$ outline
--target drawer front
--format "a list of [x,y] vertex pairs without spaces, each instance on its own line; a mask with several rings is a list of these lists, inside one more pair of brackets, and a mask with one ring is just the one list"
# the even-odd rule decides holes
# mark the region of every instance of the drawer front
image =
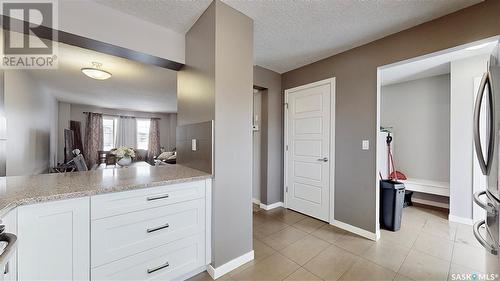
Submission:
[[91,234],[91,261],[92,267],[98,266],[141,252],[158,247],[159,246],[189,236],[200,233],[205,234],[205,203],[204,199],[193,200],[145,210],[92,221]]
[[91,272],[91,280],[173,280],[205,265],[204,260],[205,245],[204,244],[204,235],[200,234],[158,247],[148,251],[144,252],[92,269]]
[[146,209],[158,207],[180,202],[201,198],[205,197],[205,181],[198,181],[196,182],[191,182],[143,189],[98,195],[91,197],[91,219],[98,219]]

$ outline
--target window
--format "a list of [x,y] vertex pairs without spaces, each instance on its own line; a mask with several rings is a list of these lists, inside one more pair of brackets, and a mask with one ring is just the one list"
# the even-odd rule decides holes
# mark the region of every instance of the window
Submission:
[[114,148],[115,148],[116,130],[116,125],[117,121],[116,118],[108,117],[103,117],[103,149],[104,151],[108,151]]
[[137,148],[146,150],[148,149],[149,137],[150,120],[148,119],[136,119],[137,127]]

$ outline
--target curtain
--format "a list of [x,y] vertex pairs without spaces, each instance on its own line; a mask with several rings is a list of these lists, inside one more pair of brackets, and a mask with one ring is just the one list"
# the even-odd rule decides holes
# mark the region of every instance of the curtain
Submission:
[[132,148],[136,148],[136,143],[137,139],[136,130],[137,130],[136,119],[133,117],[129,117],[121,116],[118,120],[117,128],[116,145],[118,147],[124,146]]
[[160,138],[159,123],[159,119],[157,118],[151,118],[150,124],[148,148],[148,159],[151,163],[152,162],[154,157],[159,155],[160,153]]
[[102,150],[103,146],[103,129],[102,114],[94,113],[87,113],[86,123],[86,127],[84,139],[85,143],[84,142],[85,148],[84,153],[88,167],[93,167],[94,164],[97,164],[99,156],[97,151]]

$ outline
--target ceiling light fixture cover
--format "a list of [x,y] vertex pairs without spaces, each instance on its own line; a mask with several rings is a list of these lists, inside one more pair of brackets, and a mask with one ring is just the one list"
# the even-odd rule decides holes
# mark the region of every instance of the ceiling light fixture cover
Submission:
[[82,73],[91,78],[99,80],[104,80],[109,79],[112,75],[111,73],[101,69],[102,67],[102,63],[94,62],[92,62],[92,67],[82,68],[81,69]]

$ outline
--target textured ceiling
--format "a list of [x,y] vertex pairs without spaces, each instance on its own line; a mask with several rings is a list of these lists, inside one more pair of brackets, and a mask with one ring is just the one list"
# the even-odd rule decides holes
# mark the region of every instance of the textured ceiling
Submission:
[[[84,49],[60,43],[58,49],[58,68],[53,70],[29,70],[30,75],[45,89],[57,99],[61,101],[115,109],[149,112],[163,112],[168,113],[177,111],[177,101],[176,97],[177,87],[177,71],[170,70]],[[103,63],[101,68],[113,74],[110,79],[101,81],[92,79],[82,74],[81,67],[92,67],[92,62]]]
[[[254,47],[255,64],[282,73],[361,45],[483,1],[481,0],[245,0],[222,0],[229,5],[254,19],[255,26]],[[204,0],[94,0],[99,3],[157,24],[185,33],[211,2]]]

